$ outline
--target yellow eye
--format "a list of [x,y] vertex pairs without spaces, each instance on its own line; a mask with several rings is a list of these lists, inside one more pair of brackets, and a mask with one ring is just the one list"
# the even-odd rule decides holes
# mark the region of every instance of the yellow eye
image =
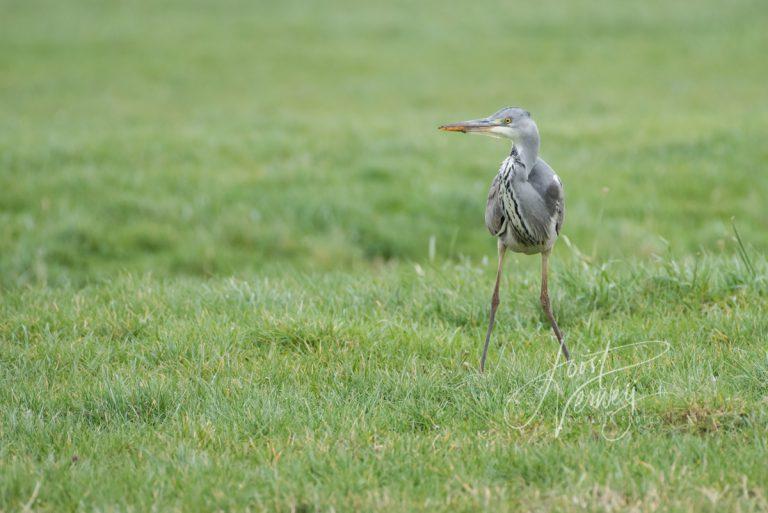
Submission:
[[511,118],[507,117],[508,118],[504,118],[503,121],[504,124],[510,124],[511,122]]

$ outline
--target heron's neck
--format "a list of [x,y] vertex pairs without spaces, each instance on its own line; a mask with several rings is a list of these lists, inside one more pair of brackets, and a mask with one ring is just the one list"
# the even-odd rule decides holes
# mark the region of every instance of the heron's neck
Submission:
[[530,172],[535,164],[538,157],[538,141],[524,140],[514,140],[510,153],[511,156],[517,155],[522,163],[525,165],[526,173]]

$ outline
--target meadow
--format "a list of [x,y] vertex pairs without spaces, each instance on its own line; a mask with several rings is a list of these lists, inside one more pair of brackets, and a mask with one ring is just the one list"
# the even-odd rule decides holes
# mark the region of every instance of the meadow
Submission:
[[[768,5],[760,1],[642,2],[437,2],[265,1],[0,1],[0,511],[768,511],[768,246],[766,213],[768,149]],[[566,220],[550,263],[553,308],[575,359],[565,367],[538,303],[539,259],[518,255],[508,258],[486,374],[477,372],[495,270],[495,242],[482,224],[487,188],[509,148],[505,142],[436,131],[441,123],[484,116],[507,104],[531,110],[542,135],[542,155],[561,176],[566,189]]]

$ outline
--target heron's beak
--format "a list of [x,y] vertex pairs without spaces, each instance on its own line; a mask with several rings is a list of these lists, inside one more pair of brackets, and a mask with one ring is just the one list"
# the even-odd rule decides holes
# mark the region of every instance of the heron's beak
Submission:
[[478,119],[476,120],[472,120],[449,124],[443,125],[439,127],[440,130],[467,133],[476,133],[489,132],[497,125],[486,119]]

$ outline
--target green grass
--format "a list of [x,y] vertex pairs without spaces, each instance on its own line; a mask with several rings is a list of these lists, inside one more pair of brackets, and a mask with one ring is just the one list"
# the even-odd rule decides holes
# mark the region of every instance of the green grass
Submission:
[[[768,8],[761,2],[526,3],[350,2],[68,2],[0,1],[0,511],[158,511],[233,510],[270,511],[653,511],[768,511],[768,281],[767,240],[768,88]],[[517,256],[507,260],[496,332],[485,376],[476,372],[494,272],[495,244],[481,222],[487,187],[508,147],[497,141],[438,133],[440,123],[484,115],[507,104],[525,106],[540,123],[543,155],[566,183],[567,209],[564,236],[552,256],[551,292],[555,310],[578,366],[557,369],[550,381],[532,381],[556,362],[557,346],[538,305],[538,258]],[[565,406],[583,384],[588,398],[601,391],[636,394],[636,406],[613,414],[607,405]],[[638,365],[590,384],[589,355],[643,341],[667,342],[614,350],[606,359],[606,369]]]

